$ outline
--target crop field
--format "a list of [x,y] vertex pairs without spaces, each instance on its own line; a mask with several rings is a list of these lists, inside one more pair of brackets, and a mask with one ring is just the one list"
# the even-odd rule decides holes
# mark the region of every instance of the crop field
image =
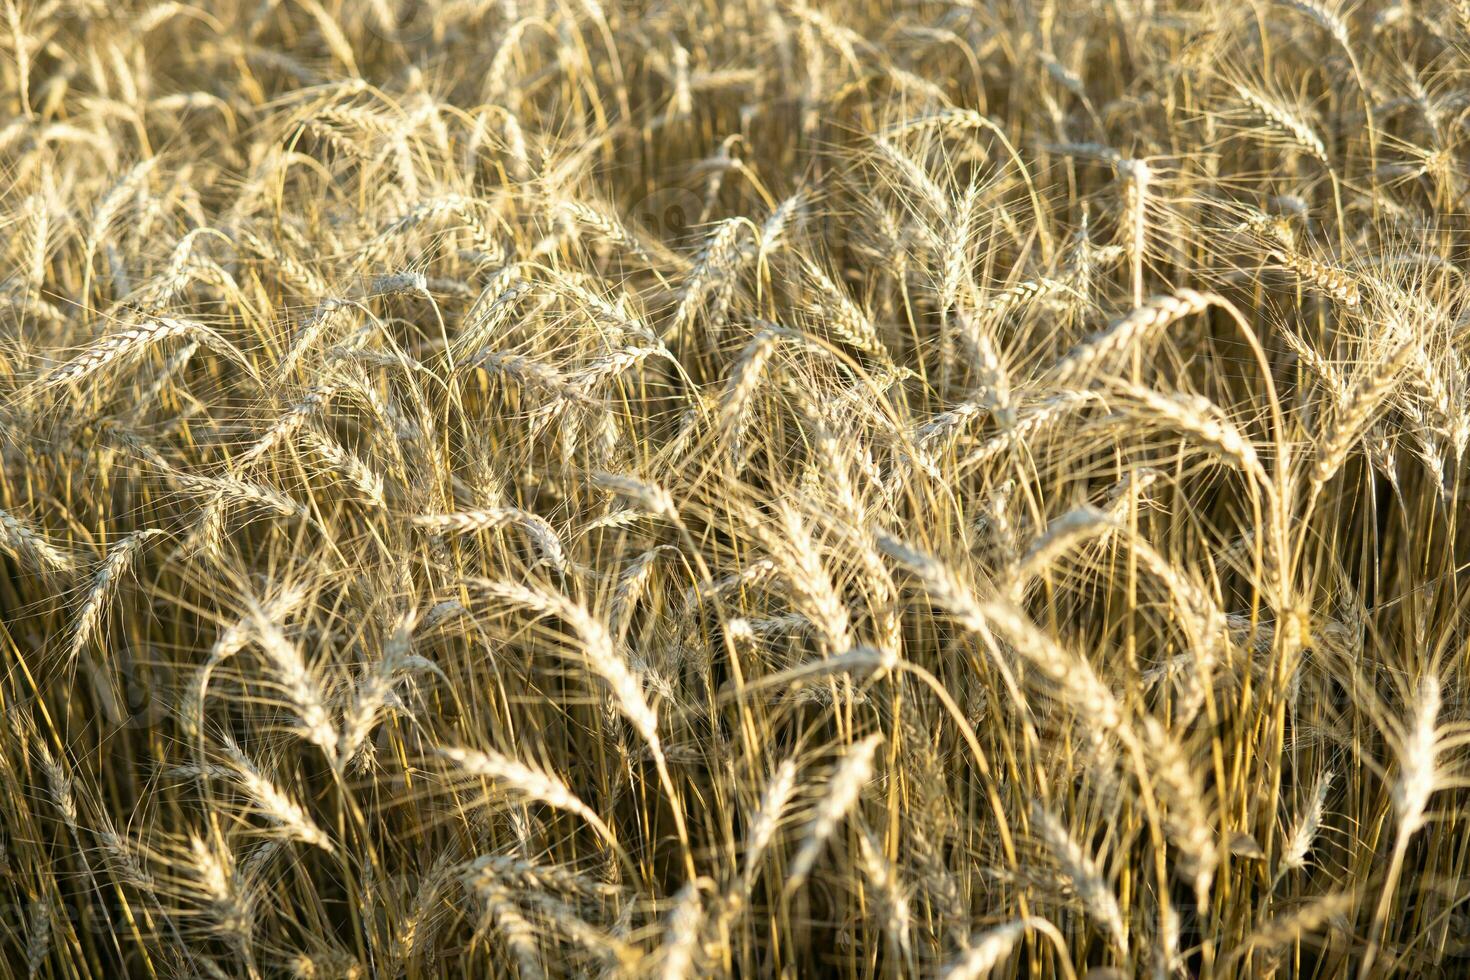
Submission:
[[1455,978],[1470,971],[1470,2],[1437,0],[0,0],[0,977],[54,980],[540,978]]

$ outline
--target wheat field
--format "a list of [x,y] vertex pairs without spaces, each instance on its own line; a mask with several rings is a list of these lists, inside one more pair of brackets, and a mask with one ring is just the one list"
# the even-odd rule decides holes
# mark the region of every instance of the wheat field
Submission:
[[867,977],[1452,977],[1470,975],[1470,552],[1470,222],[1470,3],[1431,0],[306,0],[0,0],[0,723],[0,976],[34,978]]

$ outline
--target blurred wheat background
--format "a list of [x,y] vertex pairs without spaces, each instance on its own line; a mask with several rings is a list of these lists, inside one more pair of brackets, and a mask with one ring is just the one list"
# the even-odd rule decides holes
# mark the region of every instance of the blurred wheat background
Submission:
[[214,0],[191,3],[0,0],[0,445],[0,975],[25,978],[832,977],[1358,977],[1470,975],[1470,678],[1466,457],[1470,434],[1470,4],[1296,0]]

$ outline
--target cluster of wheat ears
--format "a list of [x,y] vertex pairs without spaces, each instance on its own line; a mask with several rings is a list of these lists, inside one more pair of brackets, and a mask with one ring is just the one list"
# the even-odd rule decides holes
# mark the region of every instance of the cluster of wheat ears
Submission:
[[0,0],[0,975],[18,977],[1056,977],[1466,976],[1470,963],[1470,599],[1460,588],[1470,514],[1470,3],[1237,0],[587,0]]

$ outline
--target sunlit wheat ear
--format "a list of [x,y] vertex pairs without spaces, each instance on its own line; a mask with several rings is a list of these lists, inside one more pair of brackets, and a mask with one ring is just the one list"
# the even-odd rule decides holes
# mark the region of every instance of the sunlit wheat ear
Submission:
[[[709,583],[699,583],[686,590],[682,602],[682,609],[692,611],[701,601],[728,596],[741,589],[761,589],[770,585],[779,577],[780,569],[776,561],[764,558],[749,563],[735,571]],[[741,620],[745,625],[738,630],[743,634],[749,630],[749,621]]]
[[969,289],[970,271],[970,241],[979,193],[979,185],[972,183],[964,195],[954,206],[954,213],[948,224],[945,235],[944,252],[937,287],[939,310],[946,314],[951,312],[960,298],[962,290]]
[[849,444],[825,425],[818,424],[811,436],[819,455],[828,461],[833,500],[844,520],[836,524],[837,532],[855,550],[857,563],[862,570],[865,591],[869,594],[867,605],[871,614],[876,646],[895,663],[900,656],[903,641],[897,591],[871,528],[869,509],[853,471],[864,472],[874,485],[881,479],[864,466],[871,461],[855,457]]
[[1054,295],[1067,289],[1067,285],[1060,280],[1044,277],[1024,280],[988,296],[976,311],[981,320],[998,320],[1014,310]]
[[512,954],[520,977],[526,980],[542,980],[546,975],[543,964],[543,957],[535,928],[519,906],[515,892],[498,883],[488,882],[476,886],[476,893],[485,906],[485,913],[476,935],[494,928]]
[[[214,669],[243,650],[252,641],[255,617],[253,611],[220,629],[205,661],[189,681],[184,694],[174,712],[191,739],[200,738],[208,689]],[[261,604],[260,612],[271,622],[285,621],[308,597],[308,590],[300,583],[291,583],[275,592]]]
[[921,450],[933,456],[962,435],[968,425],[981,419],[993,409],[993,401],[989,396],[961,402],[916,427],[913,434]]
[[647,700],[642,680],[617,652],[613,641],[605,626],[584,607],[567,597],[537,588],[499,581],[477,580],[470,584],[478,591],[507,603],[545,615],[555,615],[572,628],[582,645],[582,652],[591,670],[607,684],[618,708],[656,753],[661,745],[657,727],[657,716]]
[[581,404],[591,404],[588,395],[575,385],[565,373],[554,365],[532,357],[495,350],[485,350],[471,358],[470,365],[481,367],[488,371],[514,379],[519,384],[530,387],[557,400]]
[[1091,857],[1076,844],[1060,821],[1038,804],[1033,810],[1033,821],[1046,845],[1086,911],[1107,933],[1120,954],[1126,957],[1129,951],[1128,935],[1116,895]]
[[1030,917],[1009,922],[988,929],[969,938],[967,950],[948,963],[940,973],[941,980],[983,980],[993,975],[993,971],[1007,959],[1029,930],[1037,930],[1047,934],[1065,958],[1067,951],[1056,928],[1047,920],[1037,917]]
[[1426,674],[1420,679],[1411,722],[1407,727],[1398,752],[1399,775],[1393,786],[1392,799],[1399,822],[1400,839],[1406,839],[1426,825],[1425,813],[1430,799],[1440,784],[1438,757],[1440,750],[1438,719],[1442,706],[1440,681],[1436,675]]
[[1050,565],[1067,552],[1089,540],[1107,534],[1118,526],[1110,516],[1090,506],[1084,506],[1068,512],[1050,523],[1044,534],[1032,542],[1009,575],[1009,587],[1011,601],[1019,601],[1031,579],[1044,573]]
[[877,160],[900,177],[918,196],[927,206],[934,215],[945,216],[951,212],[951,198],[922,166],[889,140],[881,136],[873,138],[872,143],[878,152]]
[[1339,404],[1328,425],[1318,440],[1318,449],[1311,473],[1311,482],[1318,487],[1330,480],[1346,462],[1354,444],[1391,393],[1398,381],[1400,374],[1411,358],[1418,341],[1411,338],[1400,344],[1369,371],[1351,390],[1346,400]]
[[645,249],[639,238],[619,219],[607,210],[581,201],[565,200],[556,205],[565,215],[596,235],[603,242],[625,250],[634,258],[649,265],[655,265],[655,260]]
[[[974,363],[977,382],[988,405],[1004,428],[1014,424],[1015,415],[1012,405],[1012,391],[1010,375],[989,332],[965,330],[961,336]],[[962,317],[960,321],[963,330],[966,321]]]
[[345,477],[351,485],[359,491],[367,502],[378,508],[386,507],[386,491],[383,477],[369,466],[368,462],[324,432],[316,428],[307,428],[303,438],[312,451]]
[[124,882],[151,897],[157,894],[159,881],[143,864],[140,858],[140,847],[135,841],[118,832],[111,819],[106,813],[102,812],[97,815],[93,831],[100,843],[110,868]]
[[1100,396],[1093,391],[1066,391],[1029,405],[1017,413],[1015,424],[1002,430],[1000,434],[987,439],[960,459],[957,468],[964,473],[993,462],[1011,450],[1027,444],[1028,440],[1038,437],[1057,426],[1071,415],[1083,408],[1101,401]]
[[538,285],[523,278],[526,272],[521,263],[511,263],[498,271],[489,279],[476,299],[464,313],[458,334],[453,338],[450,349],[457,363],[477,350],[481,350],[515,312],[519,304],[537,291]]
[[1173,903],[1165,894],[1159,898],[1156,927],[1158,948],[1153,954],[1152,976],[1158,980],[1176,974],[1185,968],[1185,962],[1181,951],[1182,931],[1181,918]]
[[322,411],[332,397],[341,387],[341,383],[333,379],[318,384],[312,388],[300,399],[294,403],[252,444],[229,464],[232,475],[238,476],[249,467],[260,460],[300,429],[305,423]]
[[28,259],[24,264],[26,285],[31,292],[39,292],[46,275],[46,259],[52,224],[52,205],[47,194],[40,193],[34,195],[26,202],[30,227],[26,236],[29,240]]
[[398,295],[418,295],[429,296],[427,280],[423,273],[415,271],[409,271],[372,276],[363,289],[364,296],[368,298],[383,297]]
[[729,445],[736,472],[744,468],[747,452],[744,437],[752,412],[752,399],[762,380],[762,373],[780,341],[779,335],[771,331],[762,331],[743,350],[730,370],[729,377],[719,401],[718,424],[721,432]]
[[25,958],[28,977],[33,978],[39,976],[44,968],[51,949],[52,940],[51,923],[51,902],[47,899],[37,899],[32,901],[27,909],[27,936],[25,950]]
[[1010,564],[1017,560],[1021,552],[1016,536],[1017,531],[1011,510],[1015,489],[1015,482],[1007,480],[984,497],[981,512],[974,522],[974,530],[980,537],[988,555],[993,555],[999,564]]
[[505,258],[502,249],[476,213],[476,201],[458,194],[449,194],[422,201],[382,227],[377,236],[363,247],[359,257],[364,265],[376,264],[393,241],[402,239],[407,232],[427,222],[438,221],[451,216],[458,218],[461,223],[459,230],[468,236],[471,242],[470,255],[475,261],[502,264]]
[[101,623],[109,602],[117,590],[120,580],[140,553],[147,541],[166,532],[159,529],[148,529],[127,535],[114,544],[94,575],[78,612],[69,645],[68,659],[74,661],[81,653]]
[[340,763],[345,765],[353,761],[363,746],[382,713],[398,700],[394,692],[399,683],[420,671],[432,673],[446,680],[441,669],[431,661],[413,653],[413,616],[405,616],[397,625],[392,635],[384,645],[381,657],[364,668],[357,682],[351,699],[343,713],[337,756]]
[[[215,641],[210,650],[207,664],[217,664],[235,655],[249,643],[258,610],[252,609],[239,620],[226,626],[217,633]],[[275,588],[268,597],[259,604],[258,614],[272,622],[281,622],[294,613],[306,602],[311,593],[304,583],[297,581]]]
[[733,218],[721,223],[709,237],[685,279],[669,326],[659,336],[666,342],[686,331],[707,299],[730,285],[730,277],[755,254],[760,232],[747,219]]
[[525,135],[525,132],[517,116],[508,112],[503,119],[503,134],[512,164],[511,173],[518,180],[528,179],[534,169],[531,157],[531,149]]
[[1144,672],[1143,678],[1148,684],[1174,676],[1181,687],[1181,695],[1175,706],[1175,721],[1186,726],[1202,708],[1216,667],[1221,659],[1229,654],[1230,629],[1229,619],[1216,600],[1189,569],[1175,566],[1144,540],[1133,540],[1130,545],[1133,555],[1167,588],[1172,605],[1191,643],[1192,650],[1173,659],[1160,667]]
[[1338,367],[1320,353],[1302,337],[1291,331],[1283,331],[1282,337],[1301,363],[1327,390],[1333,403],[1341,403],[1348,398],[1348,388]]
[[770,846],[775,839],[782,819],[796,790],[797,767],[793,760],[787,759],[780,764],[765,787],[752,820],[741,860],[741,878],[746,892],[752,887]]
[[667,545],[659,545],[640,554],[618,575],[617,583],[607,614],[611,630],[620,640],[625,636],[634,611],[647,589],[656,569],[658,560],[665,555],[677,555],[677,549]]
[[67,572],[75,568],[75,559],[66,551],[54,545],[38,530],[29,523],[6,510],[0,508],[0,547],[36,571],[43,573]]
[[195,247],[199,240],[209,234],[219,234],[209,229],[197,228],[185,233],[174,247],[166,267],[142,286],[133,298],[140,307],[151,310],[163,310],[192,282],[199,266],[193,255]]
[[474,750],[456,747],[439,747],[435,753],[455,766],[448,774],[492,780],[499,787],[523,799],[538,802],[573,814],[583,819],[614,847],[618,846],[612,831],[596,813],[576,796],[560,779],[511,758],[489,750]]
[[905,566],[919,578],[932,600],[954,618],[957,624],[985,639],[994,657],[1004,665],[1009,659],[996,642],[997,636],[1005,639],[1026,664],[1038,672],[1071,707],[1096,730],[1131,739],[1125,709],[1087,659],[1067,651],[1008,602],[979,602],[944,564],[884,534],[878,534],[878,546],[894,560]]
[[1289,872],[1306,866],[1307,857],[1322,827],[1326,800],[1334,775],[1329,769],[1318,776],[1313,786],[1307,806],[1296,819],[1286,837],[1275,878],[1276,883]]
[[302,505],[269,488],[242,480],[225,477],[210,477],[171,468],[166,471],[169,479],[189,491],[207,496],[220,507],[229,504],[260,509],[285,518],[304,513]]
[[1314,288],[1350,309],[1359,306],[1359,286],[1355,279],[1346,271],[1318,261],[1309,256],[1284,247],[1272,250],[1272,254],[1287,268],[1306,284]]
[[258,609],[254,613],[252,636],[273,676],[272,681],[298,720],[300,736],[320,748],[330,761],[336,762],[337,732],[319,672],[310,668],[299,644],[289,639],[278,624]]
[[321,301],[302,322],[276,370],[277,382],[283,381],[289,377],[296,366],[321,337],[337,323],[347,318],[346,314],[355,309],[355,304],[338,298],[328,298]]
[[913,952],[911,938],[914,923],[907,890],[900,878],[898,870],[884,853],[882,845],[867,827],[863,827],[857,832],[861,870],[876,898],[877,911],[889,940],[905,962],[912,962]]
[[780,536],[762,535],[777,553],[777,560],[791,588],[797,609],[810,619],[831,652],[838,653],[853,647],[849,612],[824,563],[818,546],[802,516],[790,504],[782,504],[779,514]]
[[1101,506],[1102,512],[1115,521],[1122,521],[1131,506],[1145,507],[1151,503],[1150,494],[1152,489],[1165,475],[1162,471],[1149,467],[1138,467],[1115,483],[1109,490]]
[[420,515],[412,519],[415,525],[443,533],[461,535],[512,525],[521,529],[532,543],[542,560],[559,571],[567,571],[568,564],[563,543],[552,526],[541,516],[516,508],[498,507],[439,514]]
[[539,926],[548,930],[560,941],[576,946],[610,969],[617,968],[632,972],[646,967],[648,957],[637,947],[584,919],[577,904],[543,890],[528,893],[529,902],[534,908]]
[[1147,219],[1148,197],[1153,177],[1151,169],[1145,161],[1137,159],[1119,160],[1115,166],[1124,184],[1124,191],[1127,234],[1126,252],[1130,259],[1134,306],[1138,307],[1143,304],[1144,296],[1143,264],[1147,245]]
[[190,835],[188,855],[192,882],[212,921],[211,929],[224,940],[248,949],[254,925],[254,910],[249,896],[243,893],[233,854],[220,841],[212,839],[209,844],[197,835]]
[[35,750],[38,757],[39,765],[45,775],[48,794],[69,830],[77,832],[80,828],[78,807],[72,780],[67,770],[51,751],[43,739],[38,739],[35,744]]
[[1428,403],[1429,414],[1435,421],[1435,425],[1424,429],[1433,429],[1432,436],[1446,438],[1452,446],[1454,459],[1461,459],[1470,445],[1470,420],[1463,417],[1458,405],[1458,395],[1450,389],[1452,384],[1440,362],[1431,357],[1424,343],[1414,343],[1410,356],[1410,376]]
[[658,357],[672,360],[672,354],[660,342],[650,343],[616,349],[594,360],[573,375],[571,384],[590,395],[600,387],[628,374],[651,358]]
[[1277,0],[1282,4],[1298,11],[1312,20],[1338,42],[1344,50],[1351,51],[1349,30],[1348,25],[1339,9],[1334,9],[1335,5],[1319,0]]
[[781,249],[788,241],[788,232],[799,225],[808,203],[808,194],[803,190],[799,189],[781,201],[772,210],[760,229],[759,240],[759,253],[762,259]]
[[1198,768],[1187,755],[1181,743],[1153,717],[1144,717],[1144,737],[1159,795],[1166,807],[1165,824],[1180,852],[1182,869],[1190,878],[1199,908],[1206,908],[1220,857],[1212,818],[1206,809],[1205,794]]
[[1247,85],[1237,82],[1232,84],[1233,91],[1250,112],[1283,135],[1292,143],[1325,165],[1329,165],[1326,148],[1322,139],[1308,121],[1290,107],[1267,94]]
[[699,956],[700,932],[705,918],[698,881],[684,884],[676,896],[666,924],[658,974],[661,980],[684,980],[693,975]]
[[147,350],[175,337],[213,335],[204,325],[194,321],[171,318],[156,318],[137,326],[113,333],[99,340],[76,357],[40,380],[41,390],[50,390],[76,384],[114,364],[121,364]]
[[308,952],[297,952],[281,956],[282,967],[293,980],[322,980],[326,978],[339,978],[343,980],[361,980],[366,975],[362,965],[352,954],[334,946],[317,940],[311,944],[314,948]]
[[500,854],[487,854],[478,856],[461,867],[460,872],[467,881],[494,880],[528,889],[558,892],[571,895],[621,895],[621,886],[600,881],[578,873],[566,867],[530,861],[510,855]]
[[263,239],[248,229],[242,229],[239,233],[239,240],[272,265],[287,279],[294,283],[304,295],[316,297],[327,293],[327,284],[318,273],[292,255],[282,250],[269,240]]
[[1069,141],[1044,144],[1048,152],[1094,160],[1104,163],[1117,171],[1126,163],[1132,163],[1113,147],[1105,143],[1093,141],[1080,142]]
[[1205,310],[1218,301],[1214,295],[1181,288],[1176,294],[1156,296],[1146,301],[1099,333],[1079,344],[1048,371],[1046,380],[1058,387],[1084,387],[1081,383],[1099,373],[1108,362],[1128,351],[1171,324]]
[[891,357],[869,315],[815,262],[804,258],[802,267],[823,296],[817,307],[825,316],[825,323],[838,338],[855,349],[872,356],[883,362],[889,362]]
[[190,340],[182,345],[166,359],[163,365],[153,376],[146,388],[142,389],[137,398],[137,406],[133,414],[134,419],[144,417],[159,405],[166,393],[172,390],[182,390],[183,386],[182,376],[202,346],[197,340]]
[[128,198],[149,175],[159,161],[158,157],[150,157],[135,164],[119,179],[112,186],[101,200],[92,215],[85,238],[84,248],[85,258],[84,267],[90,270],[92,261],[104,240],[108,238],[112,223],[122,212],[127,205]]
[[857,803],[864,788],[873,775],[873,761],[883,737],[874,734],[849,747],[833,771],[822,798],[818,803],[813,817],[804,828],[800,845],[788,868],[788,875],[784,887],[788,893],[796,891],[805,882],[840,823]]
[[1324,927],[1351,913],[1358,905],[1358,896],[1350,892],[1331,892],[1314,898],[1291,910],[1259,924],[1229,952],[1228,962],[1233,963],[1253,953],[1269,953],[1299,941],[1318,932]]
[[284,790],[271,781],[228,735],[220,737],[220,746],[225,755],[233,782],[253,804],[254,811],[274,826],[287,838],[309,844],[332,854],[335,850],[330,838],[319,828],[305,809]]
[[1228,419],[1220,408],[1204,397],[1182,393],[1166,393],[1120,381],[1112,381],[1109,386],[1136,406],[1139,414],[1167,424],[1190,437],[1203,448],[1263,484],[1267,483],[1266,475],[1252,442]]

